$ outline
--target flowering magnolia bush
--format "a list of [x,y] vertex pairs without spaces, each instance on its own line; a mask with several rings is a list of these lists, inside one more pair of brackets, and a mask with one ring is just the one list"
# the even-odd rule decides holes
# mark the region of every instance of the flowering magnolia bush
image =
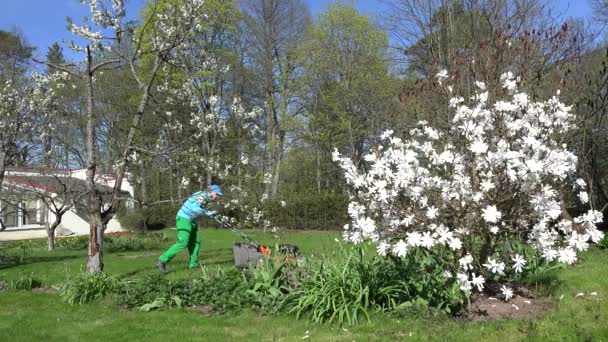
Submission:
[[[499,279],[507,272],[521,273],[528,261],[508,247],[513,239],[523,239],[532,247],[541,251],[544,258],[570,264],[576,262],[576,252],[587,249],[588,243],[601,241],[603,235],[595,226],[602,221],[602,213],[593,209],[573,219],[567,214],[561,194],[564,190],[576,190],[581,202],[588,203],[585,181],[576,178],[577,158],[560,139],[573,127],[573,114],[556,96],[544,102],[532,102],[526,93],[517,92],[517,81],[510,72],[502,76],[504,100],[488,101],[489,94],[484,83],[476,82],[478,92],[467,105],[462,97],[454,97],[448,103],[454,118],[448,132],[441,132],[421,122],[404,141],[388,131],[381,135],[382,144],[364,157],[364,171],[357,169],[351,160],[334,151],[334,160],[338,162],[352,191],[348,212],[353,223],[345,226],[344,239],[355,244],[369,239],[377,244],[378,254],[402,257],[417,248],[433,249],[442,248],[450,251],[451,259],[443,260],[446,277],[453,277],[463,290],[482,289],[488,277]],[[447,71],[436,75],[446,87]],[[506,288],[503,295],[508,299],[512,293]]]

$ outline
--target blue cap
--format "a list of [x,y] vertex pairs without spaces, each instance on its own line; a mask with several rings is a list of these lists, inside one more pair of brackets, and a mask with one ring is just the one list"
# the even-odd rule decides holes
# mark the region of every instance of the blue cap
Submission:
[[209,188],[209,190],[214,192],[218,194],[216,195],[223,196],[223,192],[222,192],[220,187],[217,185],[211,185]]

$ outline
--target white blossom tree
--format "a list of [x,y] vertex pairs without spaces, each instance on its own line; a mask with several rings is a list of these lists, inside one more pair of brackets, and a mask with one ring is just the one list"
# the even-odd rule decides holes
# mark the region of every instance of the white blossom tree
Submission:
[[[23,80],[6,80],[0,83],[0,192],[3,192],[3,182],[7,166],[14,165],[24,161],[31,153],[44,143],[44,137],[52,133],[57,125],[61,125],[61,121],[54,109],[54,103],[56,99],[54,88],[62,86],[66,75],[61,73],[57,73],[47,76],[36,73],[30,75]],[[0,217],[0,231],[6,228]]]
[[[337,150],[333,159],[338,162],[352,191],[348,212],[353,223],[344,227],[344,240],[356,243],[367,240],[376,242],[378,253],[403,257],[415,248],[443,248],[451,251],[451,260],[445,260],[446,276],[455,277],[463,290],[482,289],[487,277],[504,275],[505,268],[510,267],[517,273],[525,269],[526,259],[503,247],[519,237],[532,247],[541,251],[545,259],[571,264],[576,261],[576,252],[587,249],[589,241],[599,242],[603,235],[595,226],[602,221],[602,213],[592,208],[586,213],[573,219],[567,214],[561,193],[564,188],[576,189],[581,202],[586,203],[588,199],[585,182],[576,178],[577,158],[564,142],[564,135],[573,127],[574,117],[557,96],[543,102],[534,102],[524,93],[517,92],[517,79],[509,72],[502,76],[503,89],[494,89],[492,93],[497,99],[489,102],[490,93],[483,82],[476,82],[477,92],[468,106],[462,97],[454,96],[449,103],[453,122],[447,132],[441,132],[422,122],[403,140],[387,130],[381,137],[383,143],[365,156],[365,171],[358,170],[350,159],[341,157]],[[442,71],[437,77],[450,93],[448,72]]]
[[[69,30],[87,43],[83,47],[71,41],[70,48],[84,54],[84,67],[80,69],[66,66],[50,65],[85,81],[86,87],[86,106],[85,111],[87,120],[86,133],[88,209],[90,228],[90,237],[87,264],[87,271],[94,273],[103,272],[103,234],[107,224],[119,209],[122,182],[126,174],[133,149],[136,132],[142,121],[160,70],[173,59],[178,50],[186,47],[187,38],[200,28],[199,23],[205,19],[202,0],[155,0],[150,3],[138,27],[134,27],[125,21],[125,0],[83,0],[82,3],[90,7],[91,22],[86,21],[80,26],[69,20]],[[101,195],[95,185],[98,176],[97,133],[99,118],[95,104],[95,84],[96,74],[110,66],[114,68],[122,68],[130,71],[139,88],[139,103],[134,113],[124,113],[131,118],[131,123],[125,138],[120,144],[122,148],[121,157],[116,163],[114,172],[116,177],[110,203],[103,203]],[[121,48],[121,40],[132,40],[128,43],[129,48]]]

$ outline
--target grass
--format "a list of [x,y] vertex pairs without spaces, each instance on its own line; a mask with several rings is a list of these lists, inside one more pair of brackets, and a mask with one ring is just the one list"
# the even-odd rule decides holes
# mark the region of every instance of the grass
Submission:
[[[235,315],[206,316],[192,310],[165,310],[148,313],[117,308],[112,300],[105,300],[100,303],[71,306],[60,301],[57,294],[16,291],[0,292],[0,336],[6,341],[25,341],[40,340],[57,341],[104,340],[133,341],[199,340],[204,341],[256,340],[265,341],[391,341],[396,340],[433,341],[467,341],[474,340],[495,341],[597,341],[608,340],[608,302],[608,253],[597,248],[581,254],[580,264],[559,272],[560,284],[552,294],[553,310],[544,316],[533,319],[485,322],[472,322],[455,319],[413,318],[400,319],[374,314],[370,323],[348,326],[308,324],[305,320],[297,320],[291,316],[262,316],[248,311]],[[47,287],[66,280],[66,274],[75,274],[84,267],[86,251],[59,250],[51,253],[36,249],[19,264],[0,265],[0,278],[6,281],[24,276],[35,276]],[[106,273],[138,278],[155,271],[152,264],[162,251],[154,251],[111,253],[105,255]],[[215,230],[202,230],[201,260],[208,266],[232,267],[231,243],[237,239],[227,231]],[[287,233],[280,242],[297,244],[305,255],[333,252],[336,246],[334,240],[339,233],[315,232]],[[190,277],[196,274],[187,270],[187,254],[183,253],[170,263],[170,278]],[[272,246],[276,241],[269,234],[253,233],[253,237]],[[598,296],[574,297],[579,293],[597,292]],[[167,234],[174,240],[175,230],[167,230]]]

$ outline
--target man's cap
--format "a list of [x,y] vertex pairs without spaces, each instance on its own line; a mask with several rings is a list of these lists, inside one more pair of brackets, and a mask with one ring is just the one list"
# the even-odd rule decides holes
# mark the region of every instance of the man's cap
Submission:
[[218,194],[219,196],[223,196],[223,192],[222,192],[220,187],[219,186],[214,184],[209,187],[209,190],[214,192]]

